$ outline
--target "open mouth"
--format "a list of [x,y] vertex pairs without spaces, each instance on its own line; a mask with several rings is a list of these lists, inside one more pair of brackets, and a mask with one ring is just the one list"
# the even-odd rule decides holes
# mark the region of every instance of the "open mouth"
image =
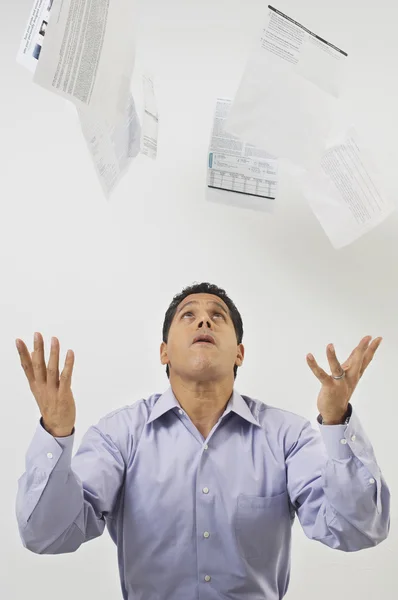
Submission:
[[204,344],[215,345],[215,343],[214,339],[210,336],[205,335],[201,335],[194,339],[194,344]]

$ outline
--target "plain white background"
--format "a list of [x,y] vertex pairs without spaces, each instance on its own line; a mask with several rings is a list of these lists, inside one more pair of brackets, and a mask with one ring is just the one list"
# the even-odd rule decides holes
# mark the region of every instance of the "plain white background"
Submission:
[[[318,383],[306,365],[305,354],[312,351],[325,367],[325,345],[333,341],[343,361],[363,335],[384,336],[384,341],[353,399],[393,494],[391,537],[377,548],[350,555],[331,550],[307,538],[295,524],[290,600],[347,599],[353,600],[396,599],[396,555],[398,547],[395,492],[398,484],[396,465],[396,386],[398,346],[398,218],[396,214],[353,245],[336,252],[287,173],[282,175],[275,215],[212,204],[206,201],[206,161],[215,97],[233,95],[255,36],[266,12],[267,3],[259,0],[142,0],[137,6],[137,64],[149,66],[156,76],[156,88],[161,122],[158,160],[154,163],[142,156],[121,183],[110,202],[105,202],[74,114],[61,99],[31,83],[30,74],[14,62],[32,0],[1,0],[3,19],[0,60],[1,74],[0,146],[1,192],[0,243],[0,388],[2,423],[1,440],[0,597],[9,600],[32,599],[121,598],[115,549],[107,534],[83,546],[76,554],[53,557],[33,555],[22,547],[17,530],[14,508],[17,481],[24,469],[24,456],[38,421],[38,411],[20,366],[14,340],[20,336],[32,347],[34,330],[42,331],[48,345],[51,335],[59,336],[63,360],[68,347],[77,354],[73,387],[78,409],[75,450],[85,430],[107,412],[167,388],[167,380],[158,358],[163,315],[173,295],[194,281],[208,280],[226,288],[243,314],[247,357],[237,379],[237,391],[315,419]],[[369,142],[393,186],[396,169],[398,118],[396,7],[390,0],[321,2],[284,0],[275,6],[349,52],[349,76],[341,105]]]

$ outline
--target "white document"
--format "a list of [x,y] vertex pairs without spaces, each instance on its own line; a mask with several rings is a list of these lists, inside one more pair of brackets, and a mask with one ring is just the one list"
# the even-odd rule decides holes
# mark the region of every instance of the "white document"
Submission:
[[124,115],[114,125],[110,122],[104,121],[96,118],[92,111],[86,108],[79,108],[78,112],[82,131],[93,160],[104,194],[108,198],[115,187],[127,170],[130,164],[140,151],[141,133],[141,128],[135,106],[133,97],[130,96]]
[[35,0],[24,33],[17,56],[17,62],[28,68],[31,72],[35,71],[42,47],[49,20],[53,0]]
[[137,94],[142,101],[142,111],[138,116],[134,98],[130,95],[124,115],[117,120],[116,124],[96,117],[91,109],[83,108],[77,109],[83,134],[95,165],[96,171],[105,195],[108,199],[115,187],[126,172],[133,160],[140,152],[152,159],[156,159],[158,128],[158,120],[153,80],[145,75],[141,77],[142,92]]
[[216,105],[209,154],[207,184],[209,188],[239,194],[246,196],[237,203],[233,193],[224,197],[224,202],[254,208],[267,210],[276,197],[277,181],[277,159],[264,150],[243,142],[237,137],[227,132],[225,126],[231,107],[231,99],[218,98]]
[[376,226],[389,216],[395,210],[395,204],[381,188],[381,179],[367,150],[355,131],[352,127],[339,141],[325,151],[318,167],[304,173],[299,178],[303,192],[320,223],[335,248],[340,248],[351,243]]
[[159,118],[158,113],[154,90],[154,85],[152,80],[149,76],[143,75],[144,110],[144,114],[142,120],[142,131],[141,152],[145,155],[153,159],[155,159],[157,155],[158,135]]
[[90,107],[104,118],[114,120],[125,111],[129,98],[131,77],[133,72],[135,51],[132,27],[136,4],[135,0],[53,0],[50,19],[34,77],[36,83],[70,100],[79,107],[84,106]]
[[333,120],[337,99],[341,86],[347,54],[274,8],[269,5],[267,19],[259,44],[250,56],[231,111],[227,126],[229,131],[260,147],[266,146],[273,155],[288,159],[301,166],[308,167],[319,159],[325,146]]
[[[158,130],[158,120],[153,81],[149,76],[142,76],[136,79],[137,94],[142,106],[139,118],[134,100],[130,92],[123,113],[112,118],[107,118],[91,107],[78,103],[77,110],[83,135],[93,160],[96,171],[105,195],[108,198],[122,177],[127,171],[133,159],[141,152],[152,158],[156,158]],[[48,24],[53,0],[35,0],[35,1],[18,55],[16,60],[34,73],[41,59],[41,52],[35,50],[37,45],[42,46],[44,38],[45,29]],[[145,126],[145,131],[141,126],[142,122]],[[156,118],[156,127],[154,123]]]

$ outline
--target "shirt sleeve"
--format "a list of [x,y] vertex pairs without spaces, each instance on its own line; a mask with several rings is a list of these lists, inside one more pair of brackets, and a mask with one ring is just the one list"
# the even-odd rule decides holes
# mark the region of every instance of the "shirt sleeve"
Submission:
[[317,540],[332,548],[350,552],[374,546],[387,538],[390,526],[390,493],[376,460],[373,449],[354,410],[347,425],[320,425],[318,432],[307,421],[302,429],[298,438],[289,451],[286,460],[288,489],[290,498],[305,533],[309,538]]
[[74,458],[71,457],[75,434],[62,438],[55,438],[48,433],[40,423],[27,452],[25,472],[19,480],[16,504],[16,513],[20,535],[24,546],[33,552],[40,554],[56,554],[72,552],[79,548],[81,544],[101,535],[105,526],[105,518],[111,515],[115,507],[122,484],[125,467],[124,461],[115,443],[107,432],[106,421],[104,420],[96,426],[91,427],[86,433]]

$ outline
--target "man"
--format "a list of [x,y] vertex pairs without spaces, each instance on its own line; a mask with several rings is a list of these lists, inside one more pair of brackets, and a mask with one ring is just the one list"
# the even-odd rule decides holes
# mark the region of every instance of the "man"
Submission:
[[106,525],[117,547],[123,599],[132,600],[225,600],[281,600],[289,587],[291,529],[296,513],[307,536],[330,547],[349,552],[375,546],[388,536],[390,494],[350,400],[358,382],[382,340],[365,337],[341,366],[331,345],[327,349],[331,376],[321,369],[311,354],[306,357],[309,366],[322,385],[318,400],[320,432],[314,430],[306,419],[236,393],[233,383],[244,356],[242,319],[235,305],[221,288],[208,284],[194,285],[175,297],[166,313],[160,355],[172,385],[164,395],[155,395],[107,415],[86,433],[76,455],[71,461],[75,419],[75,406],[71,388],[74,354],[68,351],[63,372],[59,375],[59,342],[53,338],[47,369],[44,361],[43,338],[36,333],[32,357],[21,340],[16,340],[21,362],[42,416],[27,455],[27,469],[19,483],[17,510],[19,529],[25,547],[38,554],[56,554],[76,551],[82,543],[101,535]]

